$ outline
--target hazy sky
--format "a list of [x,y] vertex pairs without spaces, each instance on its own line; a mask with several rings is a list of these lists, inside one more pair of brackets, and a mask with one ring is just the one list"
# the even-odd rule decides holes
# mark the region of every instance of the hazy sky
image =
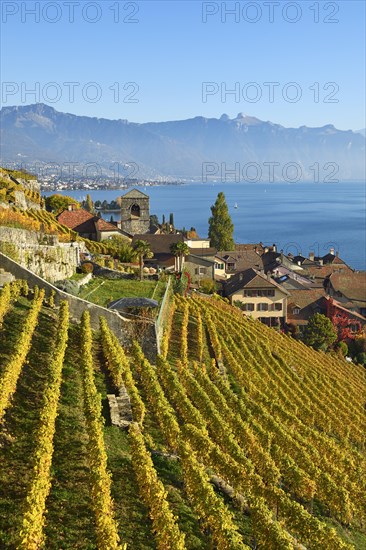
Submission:
[[330,123],[341,129],[359,129],[365,127],[365,5],[364,1],[273,1],[211,2],[167,0],[161,1],[148,0],[135,2],[110,0],[91,2],[85,0],[26,2],[1,0],[2,56],[1,60],[2,106],[19,105],[41,102],[54,106],[58,110],[83,115],[111,118],[121,118],[139,122],[183,119],[196,116],[217,117],[226,112],[231,118],[241,112],[288,126],[320,126]]

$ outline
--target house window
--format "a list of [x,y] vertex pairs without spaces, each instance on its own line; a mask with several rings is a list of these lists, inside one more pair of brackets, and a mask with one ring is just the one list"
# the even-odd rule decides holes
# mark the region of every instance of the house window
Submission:
[[282,303],[278,303],[278,302],[274,304],[275,308],[275,311],[282,311],[283,305],[282,307]]
[[224,268],[224,263],[215,263],[215,269],[218,269],[223,270]]
[[247,289],[245,290],[244,291],[244,296],[251,297],[274,297],[275,293],[275,289]]
[[257,306],[257,311],[268,311],[268,303],[258,303]]
[[202,267],[199,267],[199,275],[205,275],[207,272],[206,268]]
[[246,311],[254,311],[255,307],[255,304],[253,303],[247,303],[243,305],[243,310]]
[[293,310],[293,314],[295,315],[299,315],[300,311],[300,309],[298,308],[294,308]]
[[235,263],[228,263],[227,265],[228,271],[234,271],[235,269]]

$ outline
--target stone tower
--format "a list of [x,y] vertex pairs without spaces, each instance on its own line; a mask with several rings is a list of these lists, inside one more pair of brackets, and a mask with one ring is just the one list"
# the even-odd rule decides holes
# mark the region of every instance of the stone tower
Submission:
[[143,234],[148,232],[150,227],[149,196],[136,189],[133,189],[121,197],[121,229],[133,235],[136,234]]

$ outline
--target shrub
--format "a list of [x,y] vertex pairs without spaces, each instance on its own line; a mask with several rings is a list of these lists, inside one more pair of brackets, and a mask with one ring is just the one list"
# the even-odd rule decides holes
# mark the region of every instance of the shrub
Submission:
[[341,341],[335,345],[335,349],[339,355],[343,356],[344,357],[348,355],[348,347],[346,343],[347,342]]
[[325,315],[317,313],[310,318],[304,334],[304,343],[312,347],[317,350],[321,350],[325,351],[337,340],[337,333],[331,321]]
[[18,248],[12,243],[4,242],[0,242],[0,252],[17,262],[19,262],[20,259],[19,252]]
[[290,323],[292,322],[288,323],[287,322],[286,329],[287,334],[296,339],[298,339],[300,335],[299,327],[294,323]]
[[362,364],[360,365],[366,366],[366,353],[364,352],[360,352],[356,357],[356,359],[357,363]]
[[90,262],[85,262],[87,263],[83,263],[80,268],[81,272],[85,274],[88,274],[93,272],[94,268],[93,264]]
[[216,287],[216,283],[214,280],[206,278],[205,278],[200,281],[200,290],[205,293],[207,294],[211,294],[215,293],[217,289]]

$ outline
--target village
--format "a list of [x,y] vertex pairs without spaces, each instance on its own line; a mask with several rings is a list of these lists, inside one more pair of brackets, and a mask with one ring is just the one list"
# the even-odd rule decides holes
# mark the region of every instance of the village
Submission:
[[[12,247],[18,242],[20,251],[17,255],[21,264],[62,289],[110,309],[115,309],[117,302],[124,316],[145,314],[151,307],[150,316],[157,315],[169,277],[180,278],[180,285],[184,292],[215,293],[225,298],[246,316],[300,339],[304,336],[310,319],[319,313],[329,318],[337,333],[337,342],[343,342],[350,351],[362,361],[366,323],[366,271],[356,271],[339,257],[338,251],[331,247],[327,254],[320,256],[310,253],[308,257],[286,254],[274,244],[268,246],[262,243],[236,243],[228,249],[223,249],[208,238],[200,238],[192,227],[190,231],[175,228],[173,214],[160,222],[150,211],[150,200],[148,194],[134,188],[120,197],[115,205],[120,209],[120,221],[105,221],[95,208],[90,198],[83,206],[70,198],[54,195],[45,202],[58,226],[72,231],[71,243],[56,237],[57,246],[50,246],[51,236],[45,237],[34,255],[28,251],[36,246],[29,238],[14,237],[14,232],[20,235],[20,228],[11,230],[4,214],[9,205],[23,206],[23,212],[42,212],[44,207],[20,198],[17,190],[10,201],[3,200],[3,221],[0,227],[0,240],[2,251],[6,253],[6,240]],[[3,173],[3,189],[13,180],[36,193],[37,183],[17,180],[11,175]],[[43,263],[39,258],[40,252],[47,250],[49,254],[61,246],[64,258],[46,256]],[[13,275],[4,273],[0,274],[0,285],[12,279]]]

